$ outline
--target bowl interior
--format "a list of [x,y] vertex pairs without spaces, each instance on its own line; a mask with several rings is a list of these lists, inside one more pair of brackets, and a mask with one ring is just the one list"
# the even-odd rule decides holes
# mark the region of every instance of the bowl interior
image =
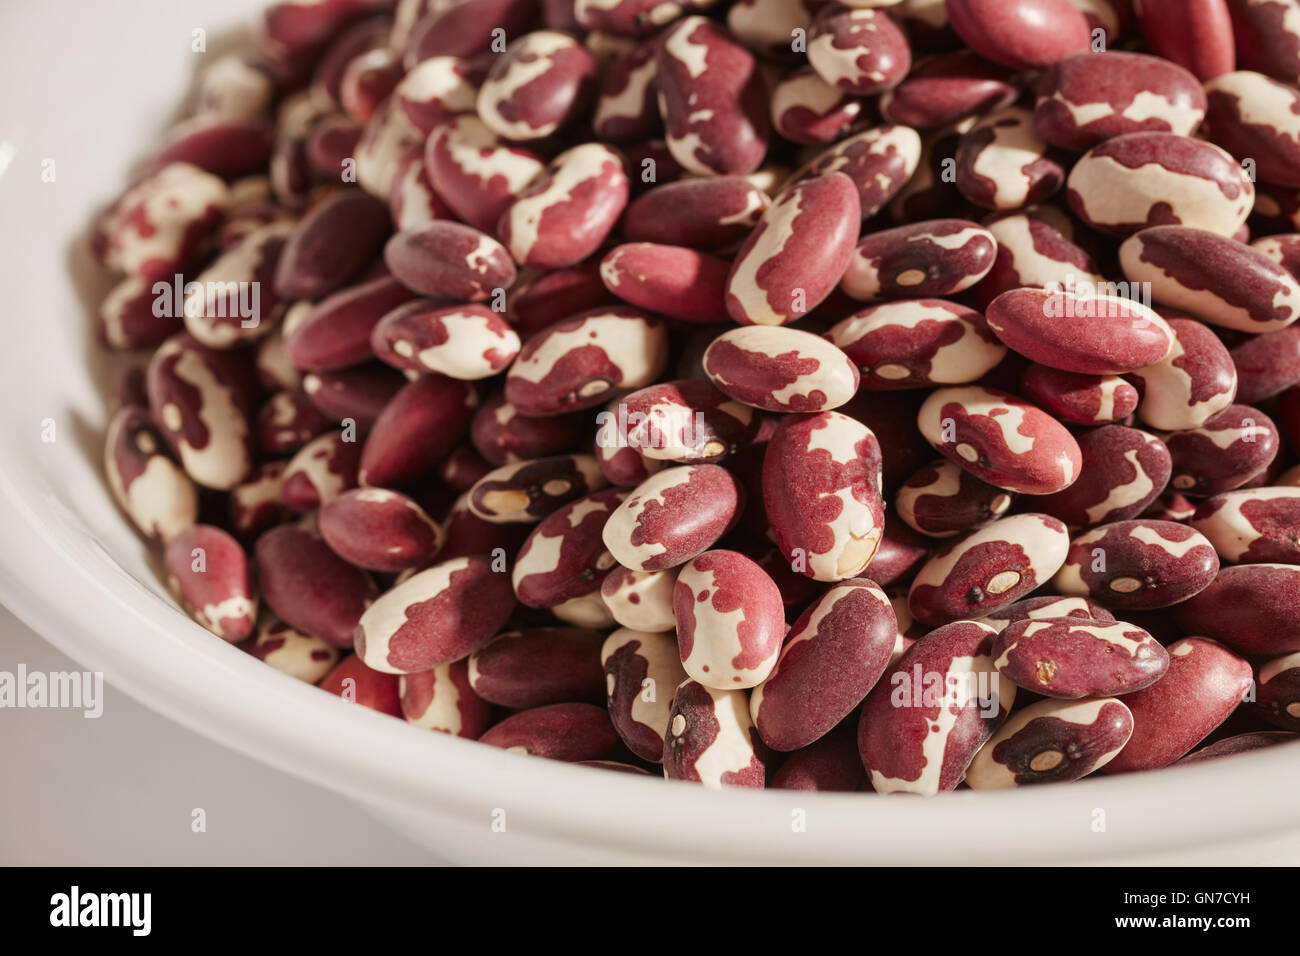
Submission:
[[[1300,810],[1292,799],[1300,774],[1292,747],[1246,755],[1230,762],[1020,792],[951,794],[934,800],[781,792],[719,792],[525,758],[428,732],[362,710],[288,678],[208,634],[177,610],[159,582],[156,559],[112,503],[100,466],[107,394],[124,358],[98,346],[91,316],[112,281],[90,260],[84,234],[92,212],[119,191],[131,167],[177,116],[197,65],[253,22],[262,0],[136,0],[129,6],[86,0],[77,3],[6,5],[0,10],[0,81],[9,101],[0,115],[0,261],[9,340],[0,351],[0,598],[65,651],[155,709],[228,745],[355,797],[416,838],[455,858],[531,860],[891,863],[1032,862],[1119,859],[1187,843],[1244,847],[1300,827]],[[60,56],[52,57],[41,37],[60,37]],[[208,53],[192,50],[201,29]]]

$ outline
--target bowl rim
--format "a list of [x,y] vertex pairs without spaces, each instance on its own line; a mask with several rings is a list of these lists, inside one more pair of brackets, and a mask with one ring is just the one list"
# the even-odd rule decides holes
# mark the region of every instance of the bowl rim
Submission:
[[[359,800],[404,815],[436,814],[470,826],[488,826],[494,809],[507,808],[513,828],[534,838],[591,843],[644,857],[715,863],[1013,862],[1048,863],[1167,850],[1192,833],[1212,844],[1245,840],[1300,827],[1300,810],[1291,793],[1300,779],[1300,762],[1269,749],[1233,756],[1234,777],[1267,780],[1266,788],[1225,787],[1217,761],[1041,788],[944,794],[929,800],[791,791],[712,790],[679,782],[654,781],[546,760],[530,759],[368,712],[279,672],[215,637],[142,585],[120,587],[130,576],[68,516],[31,505],[30,478],[0,461],[0,524],[8,531],[0,551],[0,597],[20,618],[81,664],[101,670],[116,687],[172,720],[248,755]],[[73,553],[71,534],[89,538],[91,560]],[[788,840],[796,810],[809,822],[798,840]],[[1105,840],[1088,825],[1097,810],[1106,814]],[[629,811],[651,825],[628,826]]]

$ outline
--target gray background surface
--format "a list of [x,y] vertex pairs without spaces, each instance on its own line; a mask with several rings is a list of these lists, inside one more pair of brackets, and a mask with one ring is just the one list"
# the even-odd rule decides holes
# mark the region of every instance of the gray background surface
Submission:
[[[4,769],[0,798],[0,865],[338,865],[361,864],[427,865],[439,861],[382,825],[350,801],[236,753],[163,718],[105,684],[103,714],[97,719],[85,719],[78,710],[0,708],[0,764]],[[80,671],[77,665],[0,606],[0,671],[16,672],[20,662],[30,671]],[[191,832],[193,809],[206,811],[206,833]]]

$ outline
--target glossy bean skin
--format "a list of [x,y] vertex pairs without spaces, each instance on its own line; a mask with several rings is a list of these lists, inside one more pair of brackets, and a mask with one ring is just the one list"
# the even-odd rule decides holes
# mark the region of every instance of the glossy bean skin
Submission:
[[1139,627],[1122,622],[1104,623],[1081,619],[1027,619],[1012,623],[1001,631],[993,644],[995,664],[1002,675],[1020,687],[1055,699],[1078,699],[1088,697],[1106,697],[1129,693],[1154,684],[1169,669],[1168,653],[1150,634]]
[[443,532],[416,502],[404,495],[383,489],[357,489],[346,492],[322,506],[318,518],[321,534],[331,549],[351,563],[369,570],[395,572],[427,562],[436,554],[443,542]]
[[884,505],[881,497],[880,446],[872,430],[853,419],[834,411],[812,415],[790,416],[781,421],[767,446],[762,467],[762,485],[764,502],[776,544],[795,570],[819,581],[837,581],[856,576],[867,566],[875,553],[883,533]]
[[496,290],[510,287],[516,276],[515,264],[507,250],[492,237],[472,227],[449,220],[437,220],[416,229],[394,235],[384,247],[384,260],[394,277],[411,290],[430,297],[472,301],[492,299]]
[[503,55],[495,59],[477,94],[477,113],[497,134],[515,142],[546,138],[572,120],[584,109],[593,92],[597,71],[596,61],[579,42],[566,34],[552,30],[538,30],[512,40]]
[[675,626],[672,596],[677,569],[668,569],[657,571],[637,571],[619,566],[611,570],[602,582],[601,596],[615,621],[626,628],[654,633],[672,630]]
[[1228,717],[1241,701],[1251,685],[1252,675],[1249,664],[1215,641],[1192,636],[1169,645],[1170,668],[1164,677],[1154,685],[1123,698],[1134,718],[1133,734],[1123,751],[1103,769],[1108,773],[1121,773],[1159,768],[1170,764],[1187,753]]
[[750,710],[754,724],[766,744],[777,751],[792,751],[807,747],[827,734],[861,703],[890,662],[899,626],[886,594],[872,582],[852,580],[833,585],[795,621],[771,673],[750,695]]
[[765,784],[767,754],[750,719],[746,693],[738,690],[717,690],[688,679],[676,688],[665,738],[663,760],[665,777],[670,780],[687,780],[715,789],[726,787],[764,788]]
[[1169,318],[1166,323],[1175,337],[1170,352],[1161,362],[1134,371],[1128,376],[1143,389],[1136,416],[1143,422],[1155,428],[1174,431],[1200,427],[1211,417],[1229,406],[1237,394],[1238,376],[1230,353],[1220,340],[1203,323],[1183,318]]
[[985,483],[951,462],[942,459],[931,463],[908,479],[897,492],[895,503],[898,515],[908,526],[921,533],[932,537],[945,538],[979,529],[1002,517],[1012,505],[1015,496]]
[[656,186],[630,203],[623,218],[622,233],[628,241],[678,245],[706,251],[726,247],[744,240],[770,205],[768,196],[742,176],[718,176],[671,182]]
[[472,304],[438,307],[425,300],[416,300],[387,313],[373,328],[370,339],[371,347],[377,357],[397,369],[419,372],[432,372],[463,380],[477,380],[498,374],[509,366],[520,350],[520,337],[497,313],[481,305]]
[[1143,40],[1152,53],[1186,68],[1203,82],[1233,70],[1235,62],[1232,25],[1225,0],[1144,0],[1134,7]]
[[1284,269],[1261,252],[1227,237],[1186,226],[1166,225],[1144,229],[1127,239],[1120,248],[1120,262],[1125,275],[1132,282],[1150,282],[1153,297],[1159,302],[1224,328],[1260,333],[1282,329],[1300,317],[1300,283]]
[[1169,434],[1166,441],[1173,461],[1171,488],[1188,495],[1199,496],[1211,495],[1241,487],[1264,471],[1278,454],[1280,441],[1278,431],[1272,420],[1256,409],[1242,405],[1230,405],[1207,420],[1199,427]]
[[1211,497],[1200,504],[1189,523],[1212,543],[1224,564],[1273,563],[1300,563],[1300,487],[1266,487],[1231,491]]
[[516,596],[520,602],[531,607],[549,608],[599,591],[603,578],[614,566],[615,560],[602,541],[602,531],[608,519],[627,494],[623,489],[606,489],[565,505],[541,521],[528,536],[515,561],[511,578]]
[[1266,721],[1285,730],[1300,731],[1300,653],[1294,653],[1272,659],[1260,665],[1257,672],[1255,711]]
[[830,342],[842,350],[861,371],[863,389],[925,388],[936,385],[962,384],[974,381],[995,367],[1006,356],[1006,350],[989,329],[981,314],[965,306],[939,299],[919,299],[883,303],[854,313],[832,327],[826,335]]
[[628,51],[619,55],[601,72],[591,119],[593,130],[599,139],[615,143],[633,142],[651,137],[662,130],[656,98],[657,43],[651,38],[636,45]]
[[1069,540],[1065,526],[1056,519],[1044,514],[1025,513],[1002,518],[937,552],[918,572],[909,589],[909,606],[914,619],[934,627],[958,620],[991,614],[1015,602],[1051,579],[1066,559]]
[[1032,113],[1028,109],[1012,106],[980,119],[961,138],[955,155],[957,187],[965,198],[979,207],[993,211],[1014,210],[1043,201],[1053,195],[1065,181],[1065,171],[1053,156],[1050,148],[1035,132]]
[[1175,621],[1186,631],[1217,640],[1240,653],[1254,655],[1277,655],[1300,651],[1300,628],[1294,610],[1300,587],[1300,567],[1288,564],[1258,563],[1223,567],[1209,585],[1173,611]]
[[1020,92],[1012,81],[1012,73],[1006,68],[989,62],[971,51],[959,50],[919,61],[900,84],[882,95],[879,102],[881,115],[887,122],[902,124],[920,129],[940,127],[974,113],[978,114],[1008,106]]
[[993,236],[974,222],[951,219],[916,223],[871,234],[858,243],[841,282],[842,290],[855,300],[870,301],[885,298],[924,298],[950,296],[971,287],[986,275],[995,260],[997,244]]
[[820,304],[839,282],[851,257],[860,222],[860,210],[857,188],[847,175],[833,172],[797,183],[781,195],[765,213],[737,253],[727,280],[726,309],[733,319],[744,324],[781,325],[798,319]]
[[1172,348],[1173,334],[1161,316],[1140,303],[1120,296],[1083,297],[1064,291],[1021,289],[1006,292],[990,303],[985,315],[989,327],[1008,347],[1041,364],[1071,372],[1098,375],[1121,374],[1162,361]]
[[628,201],[628,182],[621,154],[611,147],[596,143],[585,143],[562,153],[554,159],[543,174],[526,187],[501,215],[496,234],[519,266],[537,269],[573,267],[595,252],[610,233]]
[[569,762],[603,759],[614,748],[618,739],[603,708],[591,704],[566,702],[522,711],[507,718],[489,729],[479,737],[480,742],[519,753]]
[[1244,223],[1255,201],[1255,188],[1247,174],[1226,150],[1190,136],[1161,132],[1139,132],[1115,136],[1092,148],[1076,163],[1067,180],[1067,197],[1073,211],[1088,226],[1111,235],[1125,236],[1151,226],[1176,224],[1231,236]]
[[743,505],[743,490],[729,472],[717,465],[699,464],[666,469],[651,476],[633,490],[611,515],[601,532],[605,545],[619,564],[636,571],[658,571],[682,565],[711,547],[734,523]]
[[1103,425],[1128,418],[1137,408],[1140,396],[1137,388],[1119,376],[1090,374],[1064,371],[1035,363],[1030,365],[1021,376],[1020,393],[1065,423],[1090,426]]
[[276,294],[284,299],[319,299],[343,286],[360,272],[378,251],[390,232],[391,226],[386,205],[373,197],[358,191],[342,191],[312,208],[296,226],[286,243],[275,273],[274,286]]
[[1218,557],[1209,541],[1194,529],[1173,522],[1147,519],[1137,519],[1101,525],[1071,541],[1067,557],[1053,584],[1063,594],[1086,595],[1115,610],[1150,610],[1179,604],[1210,585],[1219,569]]
[[695,557],[681,568],[674,585],[673,601],[679,651],[683,667],[690,678],[712,689],[744,689],[756,686],[770,674],[780,652],[785,630],[784,607],[778,587],[754,561],[735,551],[711,550]]
[[464,115],[433,129],[426,142],[425,163],[432,186],[464,223],[486,232],[492,232],[505,211],[545,168],[541,158],[526,148],[509,144],[500,138],[475,115]]
[[860,380],[856,364],[830,341],[805,331],[779,326],[751,326],[728,330],[712,341],[704,353],[703,370],[713,384],[735,400],[763,410],[777,412],[821,412],[843,405],[856,393]]
[[1015,712],[976,754],[966,776],[966,783],[973,789],[998,789],[1036,784],[1077,780],[1110,763],[1131,737],[1134,724],[1132,713],[1122,701],[1110,697],[1069,702],[1039,701]]
[[661,320],[627,306],[604,309],[593,309],[556,323],[527,341],[506,376],[505,399],[523,414],[537,416],[555,415],[592,407],[608,400],[610,391],[644,387],[657,379],[667,364],[667,330]]
[[807,52],[810,65],[825,82],[854,96],[868,96],[880,93],[897,85],[911,69],[911,52],[904,34],[886,13],[869,7],[854,7],[836,4],[823,9],[815,16],[809,36]]
[[1041,499],[1041,508],[1071,527],[1081,527],[1135,518],[1144,513],[1167,486],[1172,470],[1172,459],[1166,446],[1159,438],[1144,431],[1120,425],[1112,425],[1082,433],[1079,439],[1082,462],[1080,479],[1066,489]]
[[1255,72],[1238,71],[1218,76],[1206,84],[1207,104],[1206,128],[1211,139],[1241,160],[1250,160],[1260,181],[1292,189],[1300,187],[1300,91]]
[[662,763],[665,751],[665,739],[671,717],[675,690],[687,677],[682,667],[676,642],[671,634],[640,631],[625,627],[610,633],[601,646],[600,657],[604,671],[607,705],[611,721],[622,741],[636,756],[654,763]]
[[436,375],[427,375],[416,379],[396,394],[376,420],[365,441],[360,462],[359,480],[363,484],[381,487],[401,487],[419,477],[447,454],[467,431],[478,401],[476,392],[468,383]]
[[351,647],[355,628],[363,613],[378,595],[378,590],[368,574],[338,557],[317,534],[292,525],[282,525],[268,531],[258,538],[254,552],[262,598],[279,617],[297,630],[322,639],[337,647]]
[[839,141],[792,174],[781,194],[805,180],[838,172],[848,175],[857,187],[861,216],[864,220],[873,216],[899,194],[917,169],[921,159],[922,145],[920,136],[910,126],[887,124],[872,128]]
[[918,427],[933,448],[985,482],[1007,490],[1029,494],[1052,494],[1073,484],[1081,471],[1081,454],[1076,440],[1058,423],[1040,409],[1006,393],[975,386],[937,389],[924,403],[918,416]]
[[471,688],[484,701],[515,709],[524,709],[556,703],[602,700],[604,677],[600,659],[600,648],[605,636],[597,631],[575,628],[540,627],[500,633],[469,656],[467,674]]
[[426,671],[400,675],[398,681],[402,714],[409,723],[425,729],[477,740],[492,721],[492,706],[478,696],[470,685],[467,662],[462,660]]
[[724,302],[730,264],[724,259],[684,247],[650,243],[626,243],[611,250],[601,261],[601,277],[609,291],[630,305],[653,310],[670,317],[696,323],[715,323],[728,321],[728,316]]
[[514,609],[509,580],[502,571],[494,570],[492,560],[482,555],[445,560],[414,574],[379,597],[359,618],[354,637],[355,652],[372,668],[386,673],[403,674],[429,670],[465,657],[486,643],[497,631]]
[[1191,136],[1205,117],[1206,99],[1200,81],[1186,69],[1162,57],[1119,51],[1100,53],[1077,53],[1058,61],[1045,71],[1036,91],[1035,126],[1041,136],[1051,144],[1076,151],[1086,151],[1104,141],[1128,133],[1154,131]]
[[702,17],[689,17],[672,26],[663,37],[658,50],[658,98],[660,114],[664,121],[668,147],[675,159],[688,171],[703,175],[748,174],[759,167],[766,149],[769,129],[761,78],[752,55],[729,37],[723,28]]
[[858,729],[858,748],[876,793],[905,792],[930,795],[955,789],[964,777],[972,759],[1005,718],[1015,699],[1015,687],[997,674],[990,652],[994,629],[973,621],[958,621],[930,632],[911,646],[886,671],[864,702]]
[[1010,2],[995,0],[953,0],[947,4],[948,15],[957,34],[979,54],[995,62],[1018,69],[1049,66],[1064,57],[1088,49],[1088,25],[1082,14],[1067,0],[1014,0]]
[[393,278],[381,278],[339,291],[321,301],[290,328],[286,327],[284,345],[285,355],[295,368],[304,371],[329,371],[357,366],[373,357],[371,335],[378,322],[393,310],[415,298],[415,294]]

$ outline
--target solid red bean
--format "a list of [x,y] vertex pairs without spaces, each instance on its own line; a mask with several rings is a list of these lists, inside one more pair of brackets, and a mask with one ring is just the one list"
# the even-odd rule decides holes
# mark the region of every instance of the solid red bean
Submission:
[[1105,767],[1106,773],[1121,773],[1167,766],[1187,753],[1230,715],[1250,688],[1252,677],[1250,666],[1217,642],[1193,636],[1169,645],[1170,667],[1165,677],[1150,687],[1124,697],[1124,702],[1133,715],[1134,729],[1128,745]]
[[948,0],[947,11],[953,30],[979,54],[995,62],[1019,69],[1048,66],[1073,53],[1087,50],[1089,46],[1088,25],[1082,14],[1067,0]]
[[862,702],[888,665],[896,641],[897,619],[886,595],[876,584],[854,579],[836,584],[821,595],[794,623],[769,676],[750,693],[750,710],[755,726],[765,743],[777,751],[793,751],[808,746],[828,733]]
[[352,647],[354,630],[364,611],[379,594],[369,575],[337,556],[316,533],[294,525],[281,525],[263,534],[256,542],[255,557],[262,596],[275,614],[297,630],[343,648]]
[[1203,82],[1233,70],[1235,62],[1232,25],[1225,0],[1142,0],[1135,9],[1143,40],[1152,53],[1185,67]]
[[575,628],[541,627],[501,633],[468,657],[469,684],[480,698],[495,704],[517,710],[557,703],[601,700],[604,693],[604,674],[599,653],[605,635],[597,631]]
[[508,717],[485,732],[478,739],[485,744],[534,756],[571,762],[595,760],[607,756],[619,740],[604,709],[594,705],[582,703],[560,703],[523,711]]
[[725,300],[730,263],[723,259],[684,247],[649,243],[628,243],[615,247],[600,261],[601,278],[610,292],[630,305],[655,311],[670,317],[690,322],[707,323],[727,322],[729,318]]
[[374,571],[395,572],[420,565],[430,560],[442,545],[443,536],[441,528],[429,518],[416,502],[399,493],[382,489],[366,488],[346,492],[322,505],[318,518],[321,535],[333,550],[354,565]]
[[1173,610],[1174,618],[1185,631],[1217,640],[1243,654],[1260,655],[1276,655],[1300,651],[1300,625],[1294,611],[1300,592],[1300,566],[1274,563],[1259,563],[1222,567],[1215,578],[1196,595]]
[[444,457],[467,432],[478,401],[476,393],[468,383],[436,375],[425,375],[403,387],[383,409],[365,440],[360,461],[359,480],[361,484],[379,487],[400,487],[416,479]]

